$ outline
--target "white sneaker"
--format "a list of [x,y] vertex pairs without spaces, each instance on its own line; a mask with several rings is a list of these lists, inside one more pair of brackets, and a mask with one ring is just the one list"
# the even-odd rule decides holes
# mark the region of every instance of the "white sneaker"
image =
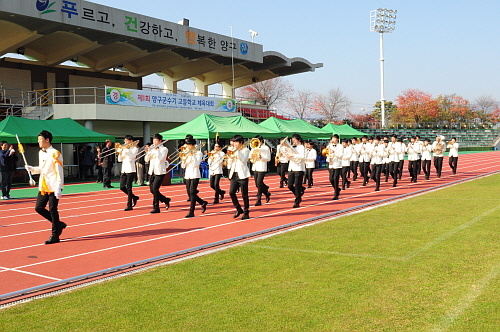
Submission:
[[2,196],[2,200],[6,200],[9,198],[6,196]]
[[13,197],[9,195],[9,196],[6,197],[9,199],[15,199]]

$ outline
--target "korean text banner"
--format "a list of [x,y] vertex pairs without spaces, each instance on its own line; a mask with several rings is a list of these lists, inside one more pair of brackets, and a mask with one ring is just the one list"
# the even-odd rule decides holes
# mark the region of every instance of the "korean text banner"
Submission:
[[[263,49],[261,45],[195,28],[118,9],[82,0],[0,0],[0,12],[3,12],[31,17],[40,20],[50,21],[81,28],[85,28],[112,33],[118,35],[156,42],[161,44],[172,45],[218,55],[262,63],[263,59]],[[183,2],[167,2],[163,7],[174,6],[184,6]],[[33,26],[40,26],[40,22],[30,22]],[[169,9],[165,9],[163,13],[160,9],[159,14],[163,16]],[[124,5],[119,1],[115,1],[117,6]],[[70,29],[65,26],[63,30]],[[190,11],[187,6],[186,12]],[[50,22],[44,24],[49,26]]]
[[195,96],[140,90],[127,89],[114,87],[106,87],[106,104],[118,105],[135,106],[149,107],[173,109],[180,109],[206,111],[217,111],[234,112],[236,108],[235,100],[231,99]]

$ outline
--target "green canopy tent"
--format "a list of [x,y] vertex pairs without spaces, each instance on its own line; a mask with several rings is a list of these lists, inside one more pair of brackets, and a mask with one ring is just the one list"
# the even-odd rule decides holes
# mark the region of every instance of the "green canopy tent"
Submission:
[[259,126],[276,131],[280,132],[284,136],[291,136],[295,133],[300,134],[302,138],[309,139],[327,139],[331,136],[329,132],[323,130],[323,129],[316,127],[301,119],[288,120],[284,120],[273,117],[271,117],[259,124]]
[[215,138],[218,133],[220,138],[230,138],[237,134],[239,134],[246,138],[250,138],[260,134],[266,138],[279,138],[281,134],[272,130],[264,128],[241,116],[224,117],[209,115],[204,113],[192,120],[175,128],[160,133],[165,139],[176,140],[184,139],[187,134],[191,134],[196,139],[206,139]]
[[17,143],[16,134],[17,134],[22,144],[37,143],[39,133],[43,130],[47,130],[52,133],[53,137],[52,143],[90,143],[103,142],[107,139],[115,140],[115,136],[97,133],[83,126],[71,119],[67,118],[52,120],[35,120],[11,116],[0,122],[0,140],[4,140],[11,144]]
[[325,125],[322,129],[330,134],[331,137],[334,133],[335,134],[339,135],[340,139],[356,137],[361,137],[366,134],[353,128],[347,124],[339,125],[337,125],[329,123],[330,124]]

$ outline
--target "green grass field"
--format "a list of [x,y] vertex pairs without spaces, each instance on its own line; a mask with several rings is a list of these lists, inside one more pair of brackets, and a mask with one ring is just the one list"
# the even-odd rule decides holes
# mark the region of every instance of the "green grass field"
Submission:
[[339,218],[204,256],[157,268],[131,276],[117,279],[64,294],[20,305],[0,311],[0,330],[5,331],[500,331],[500,174],[451,187],[364,212]]

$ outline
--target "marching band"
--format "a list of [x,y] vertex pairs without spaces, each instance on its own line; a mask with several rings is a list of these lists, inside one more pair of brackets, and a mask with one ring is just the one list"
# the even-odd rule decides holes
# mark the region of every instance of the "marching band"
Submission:
[[[248,182],[251,175],[249,167],[250,162],[257,193],[256,206],[262,205],[262,195],[268,204],[271,196],[269,188],[264,182],[269,162],[275,162],[280,180],[280,188],[287,186],[294,196],[293,208],[300,207],[305,190],[313,186],[313,172],[321,156],[325,157],[329,173],[329,181],[334,190],[333,200],[338,200],[342,191],[350,188],[352,182],[358,179],[358,168],[363,187],[368,185],[370,179],[375,181],[375,191],[380,191],[382,172],[387,183],[390,174],[394,188],[402,177],[405,155],[408,156],[408,171],[411,183],[415,183],[422,168],[426,180],[430,180],[432,157],[437,177],[441,178],[444,153],[448,148],[449,165],[454,175],[457,171],[459,145],[454,137],[446,144],[443,136],[438,135],[432,145],[429,139],[422,141],[416,136],[411,137],[408,145],[395,135],[388,138],[362,136],[360,140],[356,138],[340,140],[337,134],[332,136],[328,145],[318,154],[311,140],[304,142],[299,134],[294,134],[289,142],[288,137],[281,138],[273,161],[271,147],[261,135],[245,141],[242,135],[236,135],[231,138],[229,146],[222,147],[217,137],[212,150],[203,158],[202,145],[198,145],[192,135],[187,135],[179,149],[169,156],[163,137],[159,134],[154,134],[152,146],[146,146],[139,154],[138,143],[131,135],[126,135],[123,144],[116,143],[113,148],[111,141],[107,140],[106,145],[99,154],[99,161],[106,169],[111,168],[116,157],[121,164],[120,190],[128,196],[125,211],[133,210],[140,198],[132,192],[132,184],[136,177],[136,160],[142,156],[149,165],[150,191],[153,197],[153,208],[150,213],[160,213],[160,202],[165,204],[165,210],[169,210],[171,199],[159,192],[169,168],[169,157],[174,162],[178,160],[184,174],[184,180],[190,203],[189,211],[185,218],[193,218],[196,204],[200,204],[202,214],[206,211],[208,202],[199,197],[197,188],[201,177],[200,167],[203,160],[207,161],[210,186],[214,191],[213,204],[219,204],[227,193],[219,187],[226,168],[230,182],[229,194],[235,210],[234,218],[250,219],[250,206],[248,190]],[[51,145],[51,136],[44,131],[39,135],[40,155],[40,166],[36,167],[26,165],[29,174],[41,174],[40,189],[35,210],[47,219],[52,222],[52,236],[44,243],[49,244],[60,242],[59,236],[66,227],[65,223],[60,221],[57,209],[63,186],[62,156]],[[104,170],[104,188],[112,188],[110,180],[111,174],[110,170]],[[237,193],[241,193],[242,205],[238,199]],[[44,207],[49,203],[49,211]]]

